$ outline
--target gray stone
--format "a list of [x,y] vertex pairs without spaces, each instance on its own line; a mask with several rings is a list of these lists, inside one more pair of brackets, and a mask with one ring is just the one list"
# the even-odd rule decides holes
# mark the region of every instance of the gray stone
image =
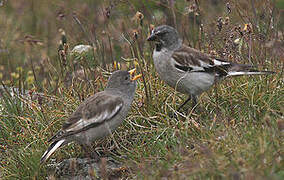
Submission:
[[84,179],[88,180],[97,179],[119,179],[121,176],[124,169],[120,163],[113,159],[109,157],[105,157],[107,158],[100,158],[102,159],[98,162],[97,163],[94,159],[86,158],[81,159],[79,158],[66,159],[59,163],[47,164],[48,168],[53,170],[54,177],[65,180],[69,179],[76,180],[80,180]]

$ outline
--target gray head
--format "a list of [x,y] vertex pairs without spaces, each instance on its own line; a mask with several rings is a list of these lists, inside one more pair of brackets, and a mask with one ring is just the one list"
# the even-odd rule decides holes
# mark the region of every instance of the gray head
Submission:
[[134,71],[123,71],[119,70],[112,73],[112,74],[109,78],[107,85],[106,90],[112,90],[121,92],[130,96],[131,95],[135,92],[136,86],[136,79],[137,79],[141,76],[139,75],[132,77]]
[[174,50],[179,48],[181,46],[182,42],[182,41],[179,37],[178,33],[176,29],[170,26],[166,25],[161,25],[152,30],[151,35],[146,39],[149,41],[155,41],[156,43],[156,50],[158,51],[162,49],[162,48],[166,48],[170,50]]

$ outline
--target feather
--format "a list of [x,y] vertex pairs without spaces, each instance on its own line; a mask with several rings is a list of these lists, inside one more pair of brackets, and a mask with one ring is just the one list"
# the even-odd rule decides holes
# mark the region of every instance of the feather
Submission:
[[53,142],[48,148],[45,152],[41,158],[40,162],[41,164],[47,160],[58,148],[62,146],[62,145],[65,141],[65,139],[61,139],[61,140]]
[[269,71],[262,71],[254,70],[252,65],[243,64],[239,64],[231,62],[221,59],[213,57],[205,53],[203,53],[197,50],[184,45],[182,45],[182,47],[175,51],[174,52],[172,56],[172,61],[174,61],[174,65],[177,69],[178,70],[184,72],[201,72],[213,74],[217,77],[215,78],[221,78],[229,76],[248,75],[256,75],[271,74],[275,72]]
[[232,76],[247,75],[262,75],[269,74],[273,74],[276,72],[268,71],[259,71],[255,70],[253,71],[242,71],[238,72],[236,71],[228,72],[228,75],[226,76]]

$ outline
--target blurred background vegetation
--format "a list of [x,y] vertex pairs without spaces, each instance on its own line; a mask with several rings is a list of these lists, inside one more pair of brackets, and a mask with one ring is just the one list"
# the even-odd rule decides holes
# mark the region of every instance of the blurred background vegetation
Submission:
[[[0,178],[15,179],[44,178],[48,173],[44,166],[39,166],[39,158],[47,146],[47,139],[57,131],[64,120],[86,97],[103,89],[109,73],[117,69],[129,69],[135,67],[144,75],[137,90],[137,96],[127,122],[114,135],[121,148],[114,150],[112,138],[103,139],[96,143],[97,150],[113,156],[126,155],[127,159],[120,159],[128,169],[122,176],[133,178],[165,177],[172,178],[203,178],[280,179],[284,177],[283,164],[283,113],[284,109],[283,84],[284,46],[283,40],[284,14],[284,0],[140,0],[71,0],[67,1],[55,0],[0,0],[0,79],[2,86],[0,113]],[[167,113],[176,108],[185,98],[160,81],[153,67],[152,57],[153,45],[145,41],[152,27],[167,24],[177,28],[185,44],[210,54],[236,62],[256,65],[260,69],[273,70],[277,74],[273,76],[245,77],[227,80],[202,96],[200,105],[206,110],[196,114],[191,112],[186,116],[182,116],[180,121],[170,118]],[[75,144],[54,155],[59,163],[63,158],[80,156]],[[27,91],[26,96],[12,95],[5,87],[17,87],[22,92]],[[72,51],[75,46],[81,44],[91,46],[90,50],[83,53]]]

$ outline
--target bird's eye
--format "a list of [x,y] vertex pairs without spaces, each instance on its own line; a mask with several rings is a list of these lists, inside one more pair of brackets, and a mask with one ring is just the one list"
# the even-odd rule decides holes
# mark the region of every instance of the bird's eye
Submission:
[[128,75],[126,78],[125,76],[125,80],[128,80],[129,79]]

